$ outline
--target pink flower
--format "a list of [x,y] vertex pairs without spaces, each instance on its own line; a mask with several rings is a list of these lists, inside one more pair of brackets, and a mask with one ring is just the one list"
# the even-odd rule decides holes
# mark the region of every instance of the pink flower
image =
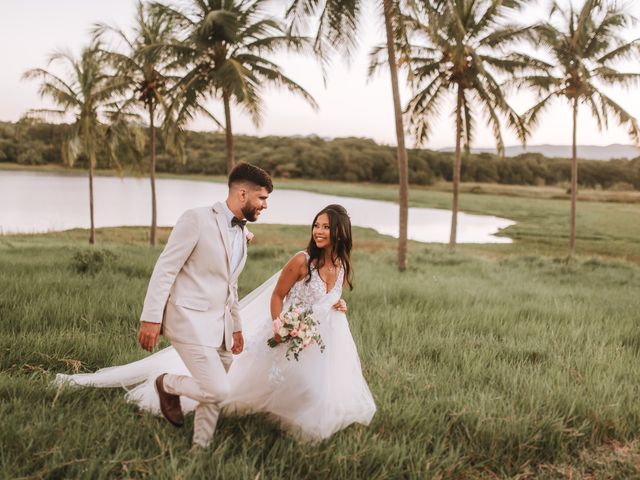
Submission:
[[249,243],[253,240],[254,236],[254,234],[248,230],[249,229],[245,227],[245,235],[247,243]]
[[273,321],[273,331],[276,332],[282,327],[282,323],[280,319],[277,319]]
[[292,337],[296,337],[298,333],[298,331],[294,329],[290,332],[290,334]]

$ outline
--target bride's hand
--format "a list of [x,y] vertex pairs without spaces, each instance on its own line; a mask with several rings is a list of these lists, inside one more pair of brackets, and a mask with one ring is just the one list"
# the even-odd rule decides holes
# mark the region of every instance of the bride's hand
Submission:
[[344,313],[348,312],[347,311],[347,305],[345,300],[344,299],[340,299],[337,303],[333,305],[333,307],[334,309]]

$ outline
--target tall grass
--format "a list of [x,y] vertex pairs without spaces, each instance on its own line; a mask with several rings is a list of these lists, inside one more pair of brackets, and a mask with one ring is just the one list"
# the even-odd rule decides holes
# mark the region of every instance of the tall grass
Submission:
[[[222,419],[212,448],[199,454],[189,453],[192,416],[184,429],[175,429],[166,422],[125,403],[121,389],[58,389],[50,385],[55,373],[94,370],[144,357],[134,338],[149,275],[159,251],[144,246],[144,229],[100,229],[99,260],[87,260],[82,234],[73,232],[31,237],[0,237],[0,478],[381,478],[486,478],[524,476],[563,478],[563,468],[597,471],[600,478],[620,478],[640,475],[634,461],[616,458],[605,464],[595,452],[618,443],[634,446],[640,432],[640,374],[637,367],[640,351],[637,313],[640,309],[640,267],[630,263],[584,258],[570,263],[551,257],[514,255],[495,260],[471,255],[448,255],[441,247],[413,244],[410,269],[402,275],[396,271],[394,243],[367,230],[356,229],[355,290],[347,294],[350,324],[378,410],[370,427],[352,426],[317,446],[301,446],[259,416]],[[305,244],[307,228],[258,225],[241,285],[242,295],[253,289]]]

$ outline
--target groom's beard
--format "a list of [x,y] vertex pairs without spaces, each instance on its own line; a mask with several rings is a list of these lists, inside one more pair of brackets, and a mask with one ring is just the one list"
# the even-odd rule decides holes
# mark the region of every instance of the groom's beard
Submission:
[[258,216],[258,209],[259,208],[246,206],[241,209],[245,219],[250,222],[254,222],[257,220]]

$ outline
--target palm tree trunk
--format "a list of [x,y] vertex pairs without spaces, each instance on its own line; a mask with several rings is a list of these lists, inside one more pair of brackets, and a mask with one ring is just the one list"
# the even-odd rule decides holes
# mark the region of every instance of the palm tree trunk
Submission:
[[571,183],[571,206],[570,221],[569,244],[569,257],[573,256],[575,250],[576,234],[576,216],[578,181],[577,145],[577,123],[578,103],[577,98],[573,98],[573,120],[572,143]]
[[399,174],[399,228],[398,251],[398,267],[400,271],[404,271],[407,266],[408,222],[408,162],[404,139],[404,131],[400,99],[394,38],[392,23],[392,17],[395,3],[391,0],[384,0],[383,4],[389,65],[391,80],[395,119],[395,123],[397,142],[397,158]]
[[462,125],[462,108],[463,92],[462,88],[458,85],[458,91],[456,109],[456,138],[455,155],[453,173],[453,193],[452,214],[450,238],[448,247],[451,252],[455,251],[457,236],[457,221],[459,205],[459,190],[461,167],[461,147]]
[[89,154],[89,182],[90,222],[90,236],[89,241],[90,245],[95,245],[95,234],[94,211],[94,193],[93,182],[95,159],[95,154]]
[[229,96],[227,92],[223,92],[223,98],[225,114],[225,129],[226,143],[227,165],[227,173],[231,172],[235,165],[234,150],[234,140],[232,130],[231,119],[230,100]]
[[154,123],[154,109],[153,104],[150,103],[148,108],[149,112],[150,128],[149,126],[150,142],[150,163],[149,168],[151,188],[151,194],[152,212],[150,232],[150,245],[155,246],[157,242],[156,238],[157,236],[157,213],[156,190],[156,186],[155,182],[156,176],[156,135]]

